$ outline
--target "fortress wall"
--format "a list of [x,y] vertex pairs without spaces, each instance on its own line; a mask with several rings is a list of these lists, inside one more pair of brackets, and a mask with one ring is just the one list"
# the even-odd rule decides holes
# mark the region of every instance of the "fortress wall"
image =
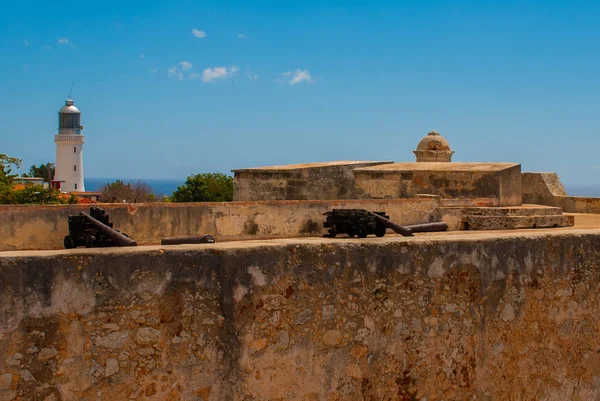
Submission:
[[556,173],[522,173],[523,203],[544,205],[560,207],[567,213],[589,213],[600,214],[600,198],[575,196],[568,196],[561,181]]
[[600,231],[578,231],[568,234],[493,234],[335,241],[313,239],[195,246],[27,252],[0,253],[0,400],[303,400],[595,400],[600,394]]
[[[161,238],[210,234],[218,241],[227,241],[244,239],[319,236],[326,232],[323,227],[324,218],[323,213],[334,208],[357,208],[387,212],[393,221],[403,224],[417,224],[431,221],[438,203],[437,199],[417,199],[373,200],[237,202],[217,203],[162,203],[140,204],[105,204],[97,205],[105,209],[116,229],[126,233],[140,244],[160,242]],[[41,249],[63,249],[63,239],[68,233],[68,216],[84,211],[89,212],[90,205],[22,205],[18,206],[0,206],[0,250]]]
[[454,169],[456,165],[470,163],[396,163],[391,165],[385,165],[358,169],[354,171],[355,183],[355,192],[358,197],[372,199],[410,198],[420,194],[431,194],[438,195],[444,199],[486,198],[495,201],[498,206],[520,206],[522,202],[520,165],[503,163],[471,163],[472,168]]
[[562,208],[564,212],[577,213],[589,213],[600,214],[600,198],[589,197],[569,196],[554,196],[554,205]]
[[255,168],[234,170],[234,201],[287,200],[324,200],[355,199],[354,188],[354,176],[353,171],[357,168],[392,163],[387,161],[369,162],[348,161],[348,162],[311,163],[303,165],[274,166],[263,168]]
[[525,172],[521,174],[523,203],[530,204],[535,204],[552,206],[556,206],[556,203],[554,199],[557,196],[566,196],[567,194],[561,181],[556,173],[536,172]]

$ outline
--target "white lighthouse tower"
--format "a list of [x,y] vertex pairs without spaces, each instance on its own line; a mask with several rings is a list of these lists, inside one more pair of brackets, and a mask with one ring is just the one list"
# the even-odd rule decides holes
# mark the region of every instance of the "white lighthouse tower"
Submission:
[[58,133],[55,137],[56,149],[56,155],[55,174],[54,181],[59,183],[61,192],[85,192],[83,173],[83,152],[84,137],[81,133],[83,127],[81,124],[81,112],[74,104],[73,99],[67,99],[65,104],[59,111],[59,126]]

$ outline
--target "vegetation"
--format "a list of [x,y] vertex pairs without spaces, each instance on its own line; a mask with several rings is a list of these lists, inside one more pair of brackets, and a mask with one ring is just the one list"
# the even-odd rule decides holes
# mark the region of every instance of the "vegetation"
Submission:
[[0,204],[12,203],[13,195],[13,188],[12,179],[18,175],[12,173],[13,168],[19,168],[21,164],[21,160],[14,158],[8,156],[4,154],[0,154]]
[[[12,179],[18,176],[12,171],[22,165],[20,159],[10,157],[4,154],[0,154],[0,204],[58,204],[77,203],[77,196],[66,197],[57,190],[43,187],[39,185],[28,184],[21,188],[15,189]],[[48,163],[48,166],[54,166]]]
[[126,183],[120,180],[115,181],[115,182],[104,185],[101,189],[101,202],[114,203],[127,202],[131,203],[154,202],[158,200],[157,196],[153,192],[152,188],[148,184],[141,181],[130,183]]
[[77,203],[77,197],[73,195],[67,197],[58,190],[49,188],[43,188],[41,185],[27,184],[24,188],[20,189],[14,190],[12,194],[12,198],[10,203],[17,204],[73,204]]
[[55,167],[54,163],[48,163],[44,164],[40,164],[38,167],[34,165],[30,167],[29,173],[29,177],[34,177],[43,178],[47,182],[51,182],[55,174]]
[[206,173],[202,174],[195,174],[188,177],[184,185],[179,186],[170,199],[173,202],[221,202],[233,200],[233,178],[227,175],[220,173]]

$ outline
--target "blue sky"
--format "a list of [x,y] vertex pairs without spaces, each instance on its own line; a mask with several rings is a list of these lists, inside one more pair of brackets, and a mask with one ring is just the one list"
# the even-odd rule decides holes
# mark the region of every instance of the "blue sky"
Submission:
[[183,178],[191,173],[221,171],[262,165],[347,159],[413,161],[412,151],[421,137],[434,127],[452,143],[455,161],[506,161],[522,163],[524,171],[557,171],[565,184],[600,184],[600,134],[600,1],[392,1],[388,2],[328,1],[143,1],[56,2],[52,1],[5,2],[0,18],[0,152],[24,159],[25,166],[54,160],[57,114],[74,82],[73,98],[82,111],[85,137],[84,164],[86,177],[153,178]]

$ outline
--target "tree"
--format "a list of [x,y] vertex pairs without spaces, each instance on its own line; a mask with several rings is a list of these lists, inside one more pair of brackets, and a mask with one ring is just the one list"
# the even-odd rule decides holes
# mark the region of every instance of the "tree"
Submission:
[[46,182],[50,182],[54,178],[55,172],[55,167],[54,163],[47,163],[45,164],[41,164],[38,166],[34,165],[30,167],[29,174],[30,177],[34,177],[43,178]]
[[17,174],[12,174],[13,165],[17,169],[21,167],[22,160],[16,158],[10,157],[5,154],[0,154],[0,180],[8,180],[12,181],[12,177],[13,178],[17,176]]
[[188,177],[184,185],[178,187],[171,197],[171,201],[176,202],[224,202],[233,200],[233,178],[227,175],[220,173],[204,173],[202,174],[194,174]]
[[4,204],[13,203],[14,199],[13,186],[12,179],[18,175],[12,173],[13,168],[19,168],[21,164],[21,160],[16,158],[10,157],[4,154],[0,154],[0,204]]
[[28,184],[22,189],[18,189],[13,191],[12,203],[17,204],[68,204],[77,203],[77,198],[73,196],[68,198],[57,190],[52,188],[44,188],[40,185]]
[[121,180],[114,181],[116,182],[105,184],[101,189],[101,201],[109,203],[119,203],[125,201],[131,203],[152,202],[156,201],[156,197],[153,192],[152,188],[146,183],[142,181],[138,181],[131,183],[126,183]]

